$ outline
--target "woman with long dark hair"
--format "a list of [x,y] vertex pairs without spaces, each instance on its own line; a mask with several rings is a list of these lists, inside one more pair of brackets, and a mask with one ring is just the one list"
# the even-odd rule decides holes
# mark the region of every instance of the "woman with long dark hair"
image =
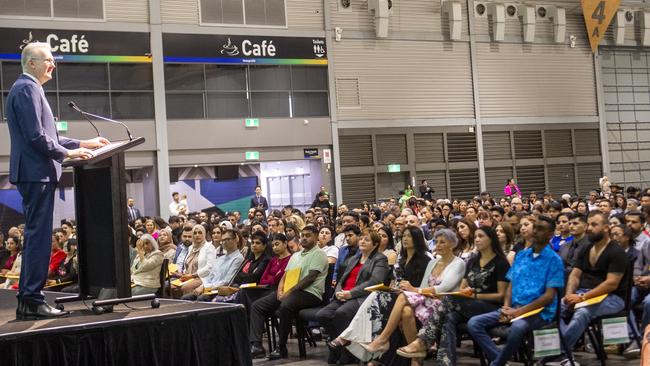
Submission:
[[501,306],[506,293],[508,282],[506,275],[509,269],[509,265],[502,249],[495,229],[488,227],[481,227],[476,230],[475,245],[478,254],[471,258],[468,262],[464,278],[461,282],[459,296],[445,296],[439,309],[430,316],[418,333],[417,339],[407,346],[398,349],[397,353],[403,357],[421,359],[425,358],[428,349],[434,344],[438,344],[437,359],[437,364],[448,366],[456,364],[456,329],[458,324],[467,321],[473,316],[496,310]]
[[[383,292],[377,291],[371,293],[360,306],[355,316],[348,327],[330,345],[338,347],[347,347],[348,351],[362,361],[368,361],[381,356],[381,353],[374,353],[368,352],[360,345],[370,342],[378,336],[388,321],[388,317],[395,303],[397,292]],[[402,238],[402,247],[397,263],[394,268],[394,283],[393,288],[402,288],[413,287],[413,284],[419,285],[425,275],[427,266],[430,260],[422,231],[415,227],[407,227]],[[384,364],[390,364],[390,362],[384,362]]]
[[460,240],[456,249],[456,254],[460,256],[463,260],[468,260],[471,255],[475,253],[474,246],[474,234],[476,229],[476,225],[473,220],[468,218],[464,218],[456,223],[455,228]]
[[368,345],[360,345],[372,354],[385,352],[389,350],[390,346],[389,338],[400,325],[407,342],[412,342],[417,337],[417,325],[416,320],[423,322],[430,318],[432,314],[437,312],[441,304],[441,299],[435,294],[443,294],[449,292],[457,291],[462,278],[462,274],[465,273],[465,263],[459,258],[454,255],[454,249],[457,244],[457,238],[456,233],[448,229],[440,229],[433,235],[436,240],[436,246],[439,256],[431,261],[428,265],[418,289],[410,285],[400,285],[402,293],[398,296],[387,323],[381,333]]

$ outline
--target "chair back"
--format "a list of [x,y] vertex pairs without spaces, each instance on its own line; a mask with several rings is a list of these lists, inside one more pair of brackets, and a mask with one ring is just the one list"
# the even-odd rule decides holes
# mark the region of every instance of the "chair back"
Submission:
[[629,311],[631,311],[631,295],[634,284],[633,276],[634,266],[634,262],[630,262],[623,277],[620,281],[624,281],[625,285],[625,295],[624,300],[625,306],[624,311],[629,314]]
[[332,280],[334,271],[335,263],[332,263],[328,264],[328,272],[325,281],[325,287],[323,297],[323,304],[325,305],[329,304],[330,301],[334,293],[335,288],[332,285]]
[[160,281],[160,287],[156,294],[157,297],[164,297],[165,293],[166,282],[169,277],[169,259],[165,258],[164,258],[162,263],[159,277]]

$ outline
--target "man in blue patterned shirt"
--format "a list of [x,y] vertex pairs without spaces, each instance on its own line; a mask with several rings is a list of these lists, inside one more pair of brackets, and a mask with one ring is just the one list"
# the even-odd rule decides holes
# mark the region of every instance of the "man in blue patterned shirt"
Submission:
[[[564,287],[564,274],[562,260],[548,245],[555,229],[555,224],[552,219],[540,215],[534,226],[534,245],[518,253],[506,277],[510,282],[502,308],[493,312],[473,317],[468,323],[468,329],[474,340],[479,345],[490,362],[490,366],[501,366],[506,364],[517,350],[524,335],[547,324],[554,319],[557,303],[556,299],[557,289]],[[502,324],[511,324],[505,344],[500,350],[496,345],[487,331]],[[511,322],[511,320],[531,311],[543,307],[542,312]]]

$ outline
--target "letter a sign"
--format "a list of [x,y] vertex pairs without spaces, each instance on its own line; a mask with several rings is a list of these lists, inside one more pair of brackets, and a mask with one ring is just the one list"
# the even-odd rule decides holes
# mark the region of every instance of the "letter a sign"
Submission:
[[599,43],[618,9],[622,0],[581,0],[585,24],[593,54],[597,51]]

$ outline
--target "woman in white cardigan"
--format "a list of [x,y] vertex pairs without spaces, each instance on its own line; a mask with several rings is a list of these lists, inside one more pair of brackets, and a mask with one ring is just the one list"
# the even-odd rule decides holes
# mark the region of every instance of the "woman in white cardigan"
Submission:
[[158,250],[158,245],[156,240],[149,234],[143,234],[136,244],[136,250],[137,254],[131,267],[132,281],[135,285],[131,290],[132,295],[155,294],[160,287],[160,272],[164,257],[162,252]]
[[434,235],[438,257],[429,262],[420,287],[416,288],[407,284],[401,288],[403,292],[398,296],[388,321],[381,334],[368,345],[361,345],[370,353],[382,353],[388,350],[390,346],[389,341],[390,336],[397,328],[401,324],[404,335],[408,343],[416,339],[417,335],[416,319],[424,323],[433,312],[437,311],[442,302],[436,295],[439,294],[457,291],[465,272],[465,262],[453,254],[458,241],[456,233],[449,229],[439,229]]
[[198,224],[193,227],[193,243],[189,249],[189,253],[186,259],[185,264],[186,273],[182,275],[181,280],[185,283],[181,288],[183,295],[182,299],[187,300],[194,300],[203,293],[204,288],[203,284],[206,283],[212,271],[212,266],[215,260],[217,252],[215,246],[220,243],[208,243],[206,240],[206,231],[203,225]]

